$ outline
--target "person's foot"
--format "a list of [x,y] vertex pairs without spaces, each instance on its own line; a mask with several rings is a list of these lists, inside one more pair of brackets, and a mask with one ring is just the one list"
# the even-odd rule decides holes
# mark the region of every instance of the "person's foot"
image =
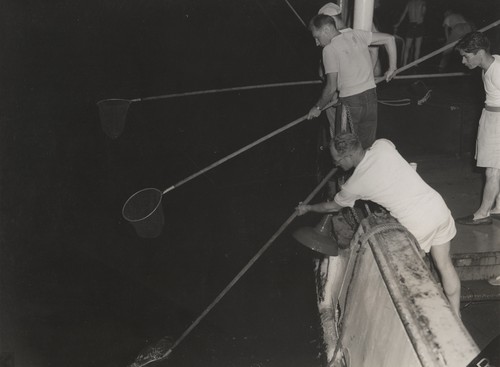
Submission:
[[480,225],[484,224],[487,225],[492,224],[492,220],[490,216],[481,218],[477,218],[476,219],[474,215],[469,215],[469,216],[458,218],[456,219],[456,223],[464,225]]
[[499,276],[492,278],[488,280],[488,283],[495,286],[500,286],[500,274]]
[[500,212],[496,212],[496,211],[494,212],[490,212],[490,217],[496,219],[500,220]]

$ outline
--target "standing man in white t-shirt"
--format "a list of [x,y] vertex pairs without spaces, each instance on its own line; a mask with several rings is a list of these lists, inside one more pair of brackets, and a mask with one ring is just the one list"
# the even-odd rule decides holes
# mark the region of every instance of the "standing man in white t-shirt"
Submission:
[[348,117],[352,124],[355,132],[360,138],[364,148],[369,147],[376,138],[377,118],[377,98],[376,87],[373,75],[373,68],[368,45],[384,45],[389,55],[389,68],[385,75],[386,82],[391,80],[396,70],[396,61],[397,55],[394,37],[388,34],[355,30],[339,32],[332,17],[320,13],[312,19],[309,26],[317,45],[323,47],[323,63],[326,75],[326,81],[320,98],[310,110],[306,118],[310,119],[318,117],[323,109],[332,99],[338,90],[341,103],[346,106]]
[[[340,5],[330,2],[327,3],[318,10],[318,14],[322,14],[330,16],[334,19],[336,29],[341,33],[348,31],[352,31],[352,29],[347,27],[346,26],[342,18]],[[330,107],[324,110],[330,125],[330,137],[334,136],[339,124],[336,107]],[[378,59],[378,46],[370,46],[369,50],[372,61],[374,75],[376,76],[380,75],[380,63]],[[322,60],[321,59],[319,71],[320,77],[324,82],[326,77]],[[378,32],[374,24],[372,24],[372,32]],[[337,94],[333,98],[332,102],[337,102]]]
[[[330,16],[334,19],[335,25],[337,29],[341,33],[350,29],[346,27],[341,15],[341,8],[336,4],[329,2],[323,6],[318,10],[318,14],[322,14]],[[334,136],[337,129],[336,125],[339,125],[337,114],[337,108],[333,106],[325,109],[325,114],[328,120],[330,129],[330,139]],[[324,69],[323,61],[321,58],[319,69],[319,75],[323,82],[327,81],[326,80],[326,75]],[[337,102],[337,95],[334,95],[331,102]]]
[[477,166],[486,168],[486,178],[481,205],[473,214],[467,217],[457,219],[457,223],[469,225],[492,224],[492,218],[500,219],[500,56],[490,54],[490,42],[482,32],[473,32],[463,37],[456,47],[462,57],[462,63],[470,69],[478,67],[482,69],[482,75],[486,96],[485,105],[480,118],[476,146],[476,154]]
[[[470,69],[478,67],[482,68],[482,77],[486,94],[486,101],[480,118],[476,146],[476,157],[478,167],[485,167],[486,178],[481,205],[472,215],[456,219],[457,223],[467,225],[492,224],[492,218],[500,220],[500,55],[491,55],[490,50],[490,43],[487,37],[481,32],[473,32],[463,37],[456,47],[462,57],[462,63]],[[489,280],[490,284],[500,286],[500,274]]]
[[333,140],[330,147],[334,163],[345,171],[354,168],[352,175],[342,187],[333,200],[312,205],[302,205],[297,206],[298,214],[302,215],[310,211],[321,213],[337,212],[344,207],[353,207],[357,200],[370,200],[386,208],[417,240],[421,249],[427,253],[430,252],[441,277],[444,291],[454,312],[460,317],[460,281],[452,263],[450,255],[450,244],[456,233],[455,224],[451,213],[440,194],[429,186],[397,151],[393,143],[385,139],[376,140],[369,149],[363,149],[357,136],[350,133],[338,134]]

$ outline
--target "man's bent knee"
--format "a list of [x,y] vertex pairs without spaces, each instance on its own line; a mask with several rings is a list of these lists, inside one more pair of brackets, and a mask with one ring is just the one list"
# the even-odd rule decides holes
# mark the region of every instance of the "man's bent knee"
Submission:
[[493,179],[500,180],[500,169],[491,167],[487,167],[485,171],[485,175],[487,179]]

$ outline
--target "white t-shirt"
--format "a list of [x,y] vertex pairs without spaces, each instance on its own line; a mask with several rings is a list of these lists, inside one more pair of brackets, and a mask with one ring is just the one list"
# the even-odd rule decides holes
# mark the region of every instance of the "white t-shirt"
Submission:
[[340,97],[346,97],[358,94],[370,89],[375,88],[375,84],[373,74],[373,67],[368,47],[372,41],[372,33],[367,31],[347,29],[340,34],[334,37],[328,45],[323,48],[323,62],[326,74],[335,72],[338,73],[338,88]]
[[450,212],[440,194],[430,187],[398,152],[391,141],[384,139],[380,139],[375,141],[371,148],[367,150],[364,157],[334,199],[338,205],[352,207],[357,199],[373,201],[384,207],[403,225],[412,233],[419,242],[450,218]]
[[489,67],[486,71],[483,71],[482,76],[485,90],[486,94],[486,99],[485,104],[492,107],[500,107],[500,55],[491,55],[494,57],[494,61]]

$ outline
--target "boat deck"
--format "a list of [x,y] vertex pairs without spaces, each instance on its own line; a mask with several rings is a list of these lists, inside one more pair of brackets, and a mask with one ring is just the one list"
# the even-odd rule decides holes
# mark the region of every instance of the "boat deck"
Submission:
[[[482,349],[496,336],[500,334],[500,286],[491,286],[484,278],[498,270],[500,266],[498,261],[500,252],[500,221],[494,220],[492,225],[469,226],[457,225],[457,234],[452,243],[451,251],[454,259],[477,257],[477,259],[486,259],[487,264],[483,263],[476,268],[471,268],[461,274],[462,284],[462,320],[478,345]],[[418,171],[423,178],[442,195],[455,218],[471,214],[479,206],[484,179],[482,171],[476,167],[471,156],[465,155],[461,157],[451,156],[415,156],[407,158],[418,163]]]

